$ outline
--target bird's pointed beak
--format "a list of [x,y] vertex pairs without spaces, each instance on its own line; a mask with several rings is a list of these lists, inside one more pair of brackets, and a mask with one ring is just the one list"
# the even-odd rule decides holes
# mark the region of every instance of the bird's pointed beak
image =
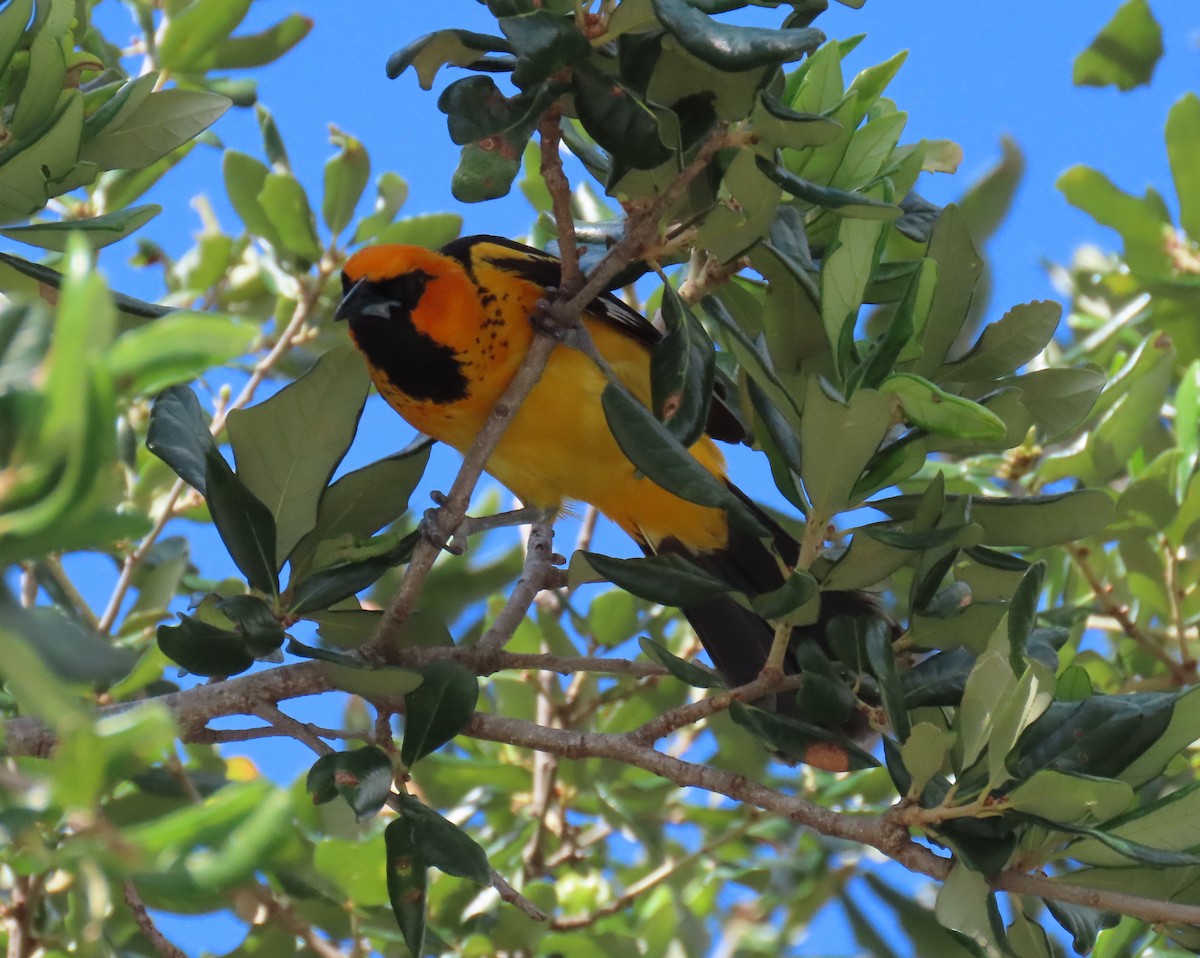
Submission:
[[342,299],[334,314],[334,321],[341,321],[364,316],[372,316],[386,319],[390,315],[393,304],[381,296],[376,285],[364,279],[354,284]]

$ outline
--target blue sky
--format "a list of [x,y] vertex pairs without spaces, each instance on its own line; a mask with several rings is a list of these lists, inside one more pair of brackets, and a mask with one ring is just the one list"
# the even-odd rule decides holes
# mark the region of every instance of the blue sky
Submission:
[[[833,37],[868,34],[847,63],[848,75],[908,48],[909,58],[887,93],[910,115],[905,142],[924,137],[955,139],[965,151],[959,175],[926,177],[918,189],[935,202],[949,202],[998,158],[1001,135],[1011,135],[1024,151],[1028,170],[1011,216],[989,248],[995,281],[989,320],[1014,303],[1056,296],[1041,262],[1065,262],[1081,242],[1113,247],[1116,239],[1067,205],[1053,185],[1058,174],[1076,162],[1096,166],[1130,192],[1154,183],[1172,200],[1162,132],[1168,108],[1200,78],[1200,6],[1168,0],[1152,4],[1164,28],[1167,51],[1150,86],[1128,93],[1072,87],[1071,61],[1103,24],[1117,4],[1073,0],[966,3],[950,0],[897,3],[869,0],[861,11],[835,4],[816,24]],[[261,100],[274,112],[299,179],[319,196],[322,165],[330,153],[326,125],[331,122],[362,140],[370,150],[373,175],[392,168],[407,179],[412,190],[404,214],[451,210],[463,214],[467,231],[521,235],[531,223],[531,212],[519,194],[493,203],[466,207],[451,198],[448,184],[458,156],[436,104],[437,91],[422,92],[411,72],[392,82],[383,73],[387,55],[418,35],[450,25],[495,32],[485,8],[472,0],[424,4],[409,0],[339,0],[333,3],[258,0],[245,29],[259,28],[297,9],[316,19],[311,37],[279,63],[257,73]],[[210,197],[226,230],[240,229],[222,194],[219,152],[202,148],[147,198],[167,208],[143,233],[178,256],[200,224],[187,202],[198,191]],[[377,445],[357,444],[351,463],[357,465],[404,446],[411,432],[375,399],[364,421],[370,435],[384,437]],[[139,295],[154,296],[157,279],[124,267],[129,245],[107,251],[101,262],[115,287]],[[252,111],[232,111],[214,128],[225,144],[260,156],[262,150]],[[271,747],[256,750],[256,759],[271,773],[290,780],[312,761],[306,749]],[[814,927],[811,940],[821,948],[799,954],[853,953],[836,916]],[[202,935],[186,922],[172,921],[169,927],[185,945],[202,939],[208,949],[221,950],[237,942],[207,924]],[[761,467],[747,451],[733,458],[734,476],[758,495],[765,495]],[[133,32],[123,6],[102,3],[99,13],[114,40]],[[421,490],[447,487],[458,457],[443,451]],[[198,559],[212,573],[232,569],[208,549]],[[601,547],[628,550],[616,533],[601,539]],[[574,530],[561,532],[559,550],[573,542]]]

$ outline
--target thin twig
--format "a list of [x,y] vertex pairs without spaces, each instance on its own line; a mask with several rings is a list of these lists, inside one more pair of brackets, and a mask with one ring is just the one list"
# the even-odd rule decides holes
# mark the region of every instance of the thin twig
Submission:
[[1119,623],[1123,632],[1141,648],[1164,664],[1177,684],[1187,684],[1195,678],[1194,667],[1190,669],[1172,657],[1132,619],[1127,608],[1113,598],[1111,586],[1103,582],[1089,562],[1089,549],[1078,545],[1067,545],[1067,549],[1089,585],[1101,610]]
[[648,746],[677,730],[729,709],[736,702],[754,701],[771,693],[799,687],[802,681],[799,676],[784,677],[780,674],[763,672],[749,683],[672,709],[646,722],[638,728],[627,734],[630,739],[638,744]]
[[475,648],[479,650],[497,650],[502,648],[512,637],[538,592],[544,588],[553,557],[553,526],[545,521],[534,523],[530,528],[526,546],[526,558],[522,572],[504,607],[491,626],[477,642]]
[[133,882],[127,879],[123,884],[124,898],[132,913],[137,926],[163,958],[188,958],[185,952],[173,943],[157,928]]
[[566,295],[572,295],[582,283],[574,224],[571,208],[571,188],[562,166],[560,150],[561,136],[561,111],[554,106],[542,116],[539,128],[541,148],[541,175],[551,196],[553,213],[558,233],[561,268],[561,288]]

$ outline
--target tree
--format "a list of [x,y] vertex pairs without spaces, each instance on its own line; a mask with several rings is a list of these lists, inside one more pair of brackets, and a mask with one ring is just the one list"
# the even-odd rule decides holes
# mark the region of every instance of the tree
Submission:
[[[876,924],[898,921],[916,954],[1060,954],[1063,944],[1112,956],[1200,948],[1192,742],[1200,736],[1195,679],[1200,351],[1193,325],[1200,271],[1200,99],[1183,96],[1166,121],[1179,224],[1157,192],[1134,198],[1089,168],[1063,174],[1064,196],[1123,237],[1119,256],[1088,250],[1060,274],[1073,300],[1066,326],[1055,303],[1023,303],[979,333],[980,241],[1008,200],[1014,160],[943,210],[913,192],[920,172],[954,168],[953,143],[899,144],[904,118],[884,95],[898,57],[844,80],[842,61],[854,47],[814,28],[824,2],[793,2],[770,31],[711,16],[742,4],[633,0],[596,6],[489,0],[497,35],[448,30],[413,41],[388,64],[432,87],[447,64],[468,70],[438,96],[463,157],[453,181],[460,199],[480,202],[521,186],[538,214],[531,239],[558,250],[565,266],[549,319],[568,329],[599,290],[632,283],[653,264],[669,272],[629,288],[668,323],[655,376],[686,402],[665,422],[637,404],[612,404],[609,421],[645,473],[671,486],[690,461],[679,439],[705,417],[715,363],[786,501],[802,555],[784,590],[740,597],[779,626],[812,622],[822,590],[875,588],[903,630],[835,620],[824,647],[805,644],[803,674],[724,689],[673,606],[732,587],[683,560],[610,558],[580,550],[558,570],[545,524],[496,556],[438,556],[463,521],[472,490],[511,405],[495,412],[441,506],[420,525],[406,511],[429,450],[423,443],[335,479],[368,392],[361,364],[330,322],[346,249],[377,241],[441,245],[459,232],[455,218],[397,218],[407,190],[394,172],[378,176],[373,211],[354,215],[371,175],[362,145],[340,131],[318,195],[295,177],[271,113],[257,104],[265,160],[227,149],[224,180],[244,234],[208,229],[179,260],[142,244],[165,268],[164,306],[109,292],[94,267],[98,249],[143,227],[156,210],[132,206],[230,105],[253,105],[253,84],[216,75],[265,65],[304,39],[309,21],[292,15],[256,35],[235,35],[249,2],[135,3],[146,71],[130,80],[118,50],[90,25],[90,4],[12,0],[0,10],[0,213],[5,237],[46,250],[47,262],[0,253],[0,564],[0,670],[5,682],[0,804],[7,953],[177,953],[155,916],[233,909],[254,931],[235,953],[785,954],[816,910],[840,901],[861,948],[882,956],[907,951]],[[1081,81],[1135,83],[1161,43],[1148,6],[1131,0],[1081,59]],[[219,746],[278,735],[308,744],[318,756],[302,785],[266,781]],[[216,582],[193,564],[196,529],[211,521],[242,576]],[[940,884],[932,909],[871,863],[869,848]],[[344,692],[344,715],[319,728],[287,713],[294,698]],[[91,612],[80,553],[116,561],[103,612]],[[207,410],[191,382],[226,364],[243,373]],[[803,722],[755,707],[762,693],[799,687]],[[512,389],[527,391],[554,344],[540,337]],[[842,733],[853,714],[876,730],[867,747]],[[562,144],[592,179],[567,180]]]

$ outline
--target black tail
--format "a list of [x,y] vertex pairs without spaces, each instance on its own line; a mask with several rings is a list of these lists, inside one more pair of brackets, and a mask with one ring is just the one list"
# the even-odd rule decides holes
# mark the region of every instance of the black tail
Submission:
[[[660,543],[656,551],[643,546],[644,550],[679,554],[733,587],[751,596],[773,591],[784,584],[786,571],[796,564],[800,546],[792,536],[734,485],[728,486],[771,534],[773,549],[764,540],[732,523],[727,547],[719,551],[696,553],[671,538]],[[732,687],[752,682],[766,663],[775,633],[768,622],[728,597],[717,597],[682,609],[719,672]],[[886,616],[869,594],[860,592],[822,592],[819,621],[793,630],[792,645],[814,640],[829,652],[825,637],[828,622],[836,616]],[[756,703],[784,715],[798,715],[794,692]],[[793,652],[785,659],[785,672],[792,675],[800,671]]]

